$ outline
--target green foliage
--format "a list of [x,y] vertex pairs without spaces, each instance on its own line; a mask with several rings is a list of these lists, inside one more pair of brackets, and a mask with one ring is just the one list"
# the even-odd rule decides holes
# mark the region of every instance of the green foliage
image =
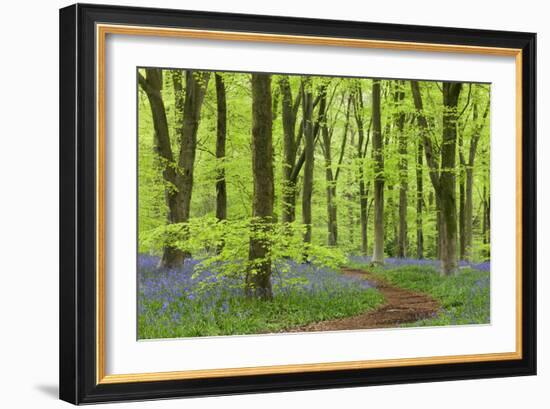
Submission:
[[[217,124],[215,81],[209,81],[202,112],[198,135],[191,209],[191,218],[207,218],[215,215],[215,184],[221,168],[225,171],[227,187],[228,219],[249,224],[251,216],[252,184],[250,140],[251,109],[250,74],[221,72],[226,86],[228,122],[226,156],[223,160],[214,156]],[[371,79],[317,77],[313,76],[305,85],[316,95],[321,86],[327,86],[327,100],[329,107],[324,124],[329,126],[331,134],[332,168],[340,171],[335,202],[339,229],[338,248],[345,254],[359,254],[360,246],[358,174],[362,170],[367,186],[369,204],[372,197],[372,181],[375,177],[371,156],[372,143],[368,142],[363,158],[357,157],[358,130],[353,115],[348,125],[348,134],[344,135],[347,100],[351,93],[361,91],[362,106],[357,106],[368,140],[371,109]],[[398,150],[398,132],[395,122],[396,115],[404,112],[406,116],[404,131],[408,140],[407,162],[408,198],[407,221],[408,227],[407,254],[414,255],[416,250],[416,144],[422,140],[415,119],[416,113],[407,81],[382,80],[382,131],[384,142],[384,159],[386,231],[386,255],[395,256],[395,225],[398,221],[397,213],[399,190],[399,177],[398,164],[402,157]],[[162,178],[160,160],[154,151],[154,132],[149,104],[140,87],[138,96],[139,122],[139,229],[140,235],[165,225],[167,210],[164,200],[164,191],[171,188]],[[483,129],[475,156],[474,175],[474,231],[473,254],[475,259],[481,261],[488,258],[488,242],[483,240],[482,205],[489,195],[483,193],[483,186],[489,192],[490,142],[490,128],[487,124]],[[459,105],[460,115],[457,125],[462,144],[458,149],[456,173],[459,180],[463,180],[463,168],[458,159],[461,153],[467,160],[471,136],[477,126],[483,121],[482,112],[490,97],[489,86],[484,84],[466,85],[460,97]],[[322,145],[317,141],[315,153],[314,183],[312,200],[313,244],[317,246],[327,246],[327,207],[324,153]],[[430,135],[437,156],[441,147],[442,115],[441,82],[421,82],[424,105],[424,113],[429,123]],[[422,166],[424,190],[423,197],[423,228],[426,257],[437,257],[436,211],[433,190],[429,176],[429,167],[424,159]],[[281,214],[281,196],[285,187],[282,182],[283,164],[281,106],[275,108],[277,115],[273,123],[273,140],[275,183],[275,223]],[[162,93],[166,108],[173,151],[177,153],[179,146],[174,131],[178,114],[175,110],[172,71],[166,69]],[[302,76],[289,75],[289,81],[294,98],[300,93]],[[301,196],[302,182],[300,174],[297,183],[296,221],[301,221]],[[373,206],[369,206],[368,218],[369,254],[372,249],[373,225]],[[280,105],[282,98],[277,98],[279,75],[274,75],[272,86],[274,104]],[[405,92],[405,99],[400,103],[394,102],[394,93],[399,89]],[[138,250],[145,253],[151,246],[140,241]],[[298,106],[296,127],[299,128],[302,112]],[[474,103],[478,105],[478,116],[474,118]],[[336,166],[343,145],[342,162]],[[304,144],[298,144],[298,156]],[[161,244],[152,247],[158,252]]]
[[[253,270],[258,265],[267,260],[274,264],[280,261],[291,260],[300,263],[305,259],[313,261],[317,264],[335,269],[345,264],[347,259],[345,253],[337,248],[331,248],[315,244],[308,244],[303,241],[304,226],[298,222],[283,224],[265,224],[264,220],[252,218],[241,220],[226,220],[218,221],[214,216],[194,217],[187,223],[178,223],[162,225],[149,231],[140,233],[139,239],[141,247],[149,254],[160,254],[164,246],[174,247],[193,255],[195,259],[200,259],[200,263],[196,268],[195,274],[208,270],[215,266],[217,273],[220,277],[244,277],[246,271]],[[251,237],[264,242],[269,250],[265,259],[258,258],[252,261],[248,260],[249,244]]]

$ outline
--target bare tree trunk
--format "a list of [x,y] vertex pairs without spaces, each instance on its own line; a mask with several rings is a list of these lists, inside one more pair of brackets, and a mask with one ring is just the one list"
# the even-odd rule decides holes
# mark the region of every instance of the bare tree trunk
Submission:
[[373,80],[372,85],[372,119],[373,131],[372,152],[374,164],[374,246],[372,262],[378,264],[384,264],[384,168],[383,145],[383,140],[381,130],[380,84],[380,80]]
[[421,141],[417,142],[416,167],[416,239],[417,249],[416,254],[418,259],[423,259],[424,255],[424,247],[423,224],[423,210],[422,212],[423,204],[423,149]]
[[254,180],[253,209],[252,213],[254,218],[249,247],[249,256],[250,266],[247,271],[246,278],[246,294],[251,297],[267,300],[272,299],[270,243],[265,238],[265,234],[269,232],[273,219],[274,193],[274,185],[272,139],[272,115],[271,76],[267,74],[252,74],[252,172]]

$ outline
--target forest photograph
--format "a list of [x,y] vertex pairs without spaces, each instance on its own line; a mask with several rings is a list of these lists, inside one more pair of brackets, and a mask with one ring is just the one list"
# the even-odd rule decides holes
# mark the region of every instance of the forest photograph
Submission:
[[167,338],[353,330],[386,328],[490,324],[490,191],[491,85],[487,83],[214,71],[171,68],[141,67],[136,69],[138,172],[137,336],[139,340]]

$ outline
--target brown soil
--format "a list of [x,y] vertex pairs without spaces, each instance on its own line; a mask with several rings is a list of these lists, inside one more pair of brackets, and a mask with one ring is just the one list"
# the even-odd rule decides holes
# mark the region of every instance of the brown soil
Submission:
[[345,275],[367,280],[375,285],[385,298],[386,303],[375,310],[371,311],[355,316],[312,323],[299,327],[292,328],[284,332],[334,331],[339,330],[364,329],[398,327],[401,324],[414,322],[426,318],[433,317],[438,311],[440,306],[438,302],[428,295],[392,286],[383,280],[365,271],[357,269],[346,268],[342,270]]

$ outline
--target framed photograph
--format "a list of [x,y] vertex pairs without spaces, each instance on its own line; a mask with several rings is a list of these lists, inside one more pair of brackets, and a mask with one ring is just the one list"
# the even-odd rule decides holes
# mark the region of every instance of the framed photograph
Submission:
[[60,399],[77,404],[97,402],[342,387],[536,374],[536,297],[535,34],[526,33],[94,5],[74,5],[60,10]]

